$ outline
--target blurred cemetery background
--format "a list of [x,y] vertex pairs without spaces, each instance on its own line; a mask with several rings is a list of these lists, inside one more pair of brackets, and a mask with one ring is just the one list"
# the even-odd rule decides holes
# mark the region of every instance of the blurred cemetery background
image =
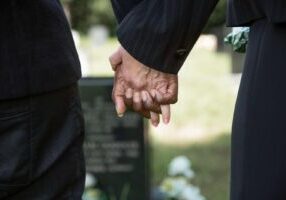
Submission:
[[[193,51],[179,74],[180,81],[179,102],[172,107],[172,121],[170,125],[154,128],[150,126],[148,138],[151,151],[150,160],[152,193],[159,198],[160,192],[156,188],[164,187],[172,191],[173,185],[165,179],[172,175],[168,166],[173,159],[179,157],[177,161],[184,169],[178,169],[180,174],[187,172],[187,180],[200,189],[200,193],[208,200],[227,200],[229,195],[230,142],[230,137],[232,118],[243,62],[243,55],[233,53],[230,48],[223,45],[223,38],[230,30],[225,27],[225,14],[226,0],[221,0]],[[108,61],[109,56],[119,45],[116,39],[116,23],[109,0],[63,0],[64,7],[71,22],[77,47],[80,55],[84,76],[109,77],[114,75]],[[200,200],[200,197],[190,197],[185,200]],[[179,190],[185,184],[181,182],[179,186]],[[197,193],[193,190],[187,190],[191,193]]]

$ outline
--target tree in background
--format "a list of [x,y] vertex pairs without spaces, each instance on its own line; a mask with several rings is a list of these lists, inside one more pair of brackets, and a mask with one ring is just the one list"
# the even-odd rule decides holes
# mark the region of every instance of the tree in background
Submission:
[[210,32],[211,30],[212,29],[221,26],[225,24],[226,16],[226,14],[227,0],[220,0],[217,6],[211,16],[206,27],[204,32]]
[[[109,28],[110,32],[114,34],[116,29],[116,21],[112,9],[111,4],[109,0],[62,0],[63,3],[68,4],[70,9],[71,15],[72,26],[77,30],[85,34],[91,26],[98,24],[104,25]],[[221,26],[225,23],[226,13],[226,0],[220,0],[207,25],[205,29],[206,33],[211,31],[215,27]]]
[[220,0],[217,6],[211,16],[204,30],[204,33],[208,33],[213,34],[217,37],[217,50],[218,52],[222,52],[226,50],[225,47],[224,41],[225,33],[226,30],[224,24],[225,26],[226,16],[227,4],[227,0]]
[[112,9],[111,4],[109,0],[62,0],[62,2],[68,6],[70,10],[71,15],[72,27],[82,33],[87,33],[87,32],[91,26],[101,24],[99,25],[104,25],[112,32],[110,33],[115,33],[116,26],[116,22]]

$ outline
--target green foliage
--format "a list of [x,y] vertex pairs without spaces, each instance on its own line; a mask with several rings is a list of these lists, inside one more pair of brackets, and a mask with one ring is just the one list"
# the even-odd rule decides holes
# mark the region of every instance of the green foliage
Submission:
[[73,29],[74,28],[85,34],[91,26],[99,24],[107,26],[113,34],[116,28],[116,23],[111,4],[109,0],[62,0],[63,2],[68,4],[70,9]]
[[[111,4],[109,0],[62,0],[63,3],[67,3],[70,7],[73,27],[81,32],[86,33],[91,26],[97,24],[102,24],[108,27],[111,32],[114,33],[116,29],[116,21],[113,12]],[[226,13],[226,8],[227,0],[220,0],[216,8],[210,18],[205,30],[206,33],[214,27],[222,25],[225,23]]]
[[205,29],[205,32],[209,32],[212,28],[223,25],[225,22],[226,16],[227,0],[220,0],[214,11],[211,16]]

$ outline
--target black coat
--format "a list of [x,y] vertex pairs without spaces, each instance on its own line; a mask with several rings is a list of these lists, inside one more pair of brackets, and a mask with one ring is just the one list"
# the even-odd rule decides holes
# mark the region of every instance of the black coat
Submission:
[[[112,0],[114,9],[119,22],[118,33],[119,40],[124,48],[140,61],[146,65],[160,71],[177,74],[203,29],[218,0]],[[286,0],[229,0],[228,7],[228,13],[227,22],[229,26],[248,25],[258,19],[265,18],[274,23],[286,22]]]
[[69,25],[66,19],[62,8],[58,0],[10,0],[6,1],[1,1],[0,10],[0,99],[16,98],[33,94],[37,94],[61,88],[74,83],[81,77],[80,69],[80,65],[75,47],[73,41]]

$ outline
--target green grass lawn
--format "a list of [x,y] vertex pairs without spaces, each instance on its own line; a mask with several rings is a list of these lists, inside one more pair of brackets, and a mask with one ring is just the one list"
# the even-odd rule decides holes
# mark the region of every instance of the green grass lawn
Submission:
[[[203,49],[195,48],[192,52],[179,74],[180,81],[179,102],[172,109],[172,122],[168,127],[164,126],[155,129],[151,127],[150,141],[152,149],[152,171],[153,177],[152,181],[154,185],[158,185],[162,180],[166,174],[168,163],[175,157],[179,155],[186,155],[192,160],[193,166],[193,170],[197,173],[193,183],[200,187],[204,196],[209,200],[227,200],[229,188],[230,136],[231,124],[236,93],[236,86],[230,74],[230,59],[228,55],[223,53],[217,53]],[[111,40],[104,45],[93,49],[85,38],[82,43],[82,47],[85,51],[90,62],[90,74],[97,76],[110,76],[112,73],[107,58],[117,48],[118,44],[115,40]]]

